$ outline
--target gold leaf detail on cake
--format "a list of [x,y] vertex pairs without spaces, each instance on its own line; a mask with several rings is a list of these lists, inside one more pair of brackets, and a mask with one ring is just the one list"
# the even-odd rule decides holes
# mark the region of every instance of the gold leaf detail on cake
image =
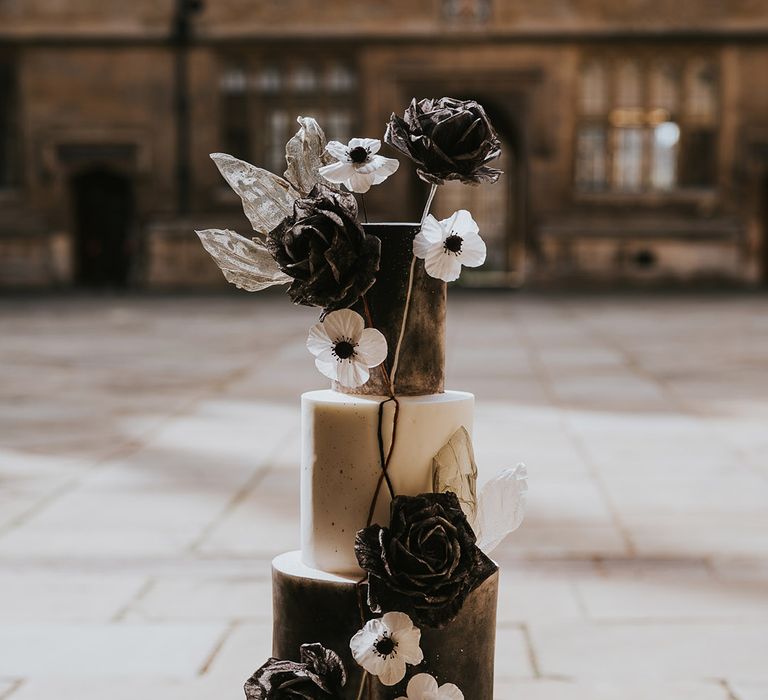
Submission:
[[477,496],[476,492],[477,468],[474,457],[471,437],[466,428],[462,426],[454,433],[446,444],[436,455],[433,459],[433,491],[437,493],[452,492],[456,494],[462,509],[471,525],[475,522],[477,515]]
[[227,281],[246,291],[259,291],[273,285],[289,283],[292,279],[282,272],[263,242],[257,239],[248,239],[230,230],[209,229],[196,231],[205,249],[213,258],[222,271]]
[[292,213],[294,202],[300,195],[288,181],[268,171],[224,153],[214,153],[210,156],[226,181],[241,198],[244,211],[254,230],[262,234],[266,234],[277,226],[281,221]]

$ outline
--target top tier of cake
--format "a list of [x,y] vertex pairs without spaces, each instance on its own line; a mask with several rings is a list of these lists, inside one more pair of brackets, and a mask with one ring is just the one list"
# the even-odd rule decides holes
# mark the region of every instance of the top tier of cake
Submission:
[[[413,258],[413,240],[419,229],[419,225],[410,223],[363,224],[365,231],[381,239],[381,261],[376,281],[366,294],[370,316],[368,321],[385,335],[388,345],[387,369],[392,367],[402,324],[411,265],[414,259],[414,277],[406,327],[396,375],[395,394],[402,396],[410,396],[440,393],[444,391],[446,288],[446,283],[425,273],[423,260]],[[383,368],[372,369],[370,379],[362,386],[352,389],[335,384],[334,389],[343,393],[382,396],[389,395],[390,389]],[[361,300],[353,308],[365,318],[368,314]]]

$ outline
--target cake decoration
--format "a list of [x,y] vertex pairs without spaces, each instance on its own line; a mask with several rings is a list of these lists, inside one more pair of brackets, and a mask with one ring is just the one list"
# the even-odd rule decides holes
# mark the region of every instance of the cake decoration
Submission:
[[407,665],[421,664],[423,657],[423,653],[420,647],[421,633],[408,615],[401,612],[388,612],[381,617],[370,620],[350,639],[350,647],[354,659],[366,672],[378,678],[381,683],[387,686],[395,685],[405,677]]
[[381,184],[399,168],[399,160],[378,155],[381,145],[381,141],[377,139],[363,138],[352,138],[346,146],[337,141],[329,141],[324,149],[337,161],[319,168],[320,175],[330,182],[339,184],[343,183],[348,190],[362,194],[368,191],[372,185]]
[[486,246],[479,234],[479,228],[467,210],[459,210],[450,217],[439,221],[429,213],[425,219],[419,232],[414,239],[413,252],[416,257],[424,260],[426,272],[431,276],[446,282],[452,282],[459,278],[462,266],[477,267],[485,263],[486,253]]
[[301,645],[299,662],[271,658],[247,680],[244,687],[246,698],[250,700],[333,700],[341,697],[341,690],[346,683],[346,674],[342,661],[336,653],[316,643]]
[[373,327],[365,328],[365,321],[360,315],[349,309],[341,309],[327,314],[323,320],[311,328],[306,346],[315,357],[315,363],[319,371],[327,377],[347,387],[355,387],[367,382],[369,375],[369,369],[380,365],[387,356],[387,343],[382,333]]
[[412,677],[408,684],[406,692],[406,697],[397,698],[396,700],[464,700],[464,696],[460,689],[454,684],[448,683],[439,686],[435,678],[427,673],[421,673]]
[[[319,320],[309,330],[306,344],[318,370],[334,382],[332,389],[302,395],[302,551],[280,556],[273,561],[273,655],[244,685],[248,700],[292,698],[307,700],[449,700],[492,700],[498,567],[487,554],[523,520],[527,473],[523,464],[498,474],[477,494],[477,471],[471,437],[474,397],[466,392],[444,391],[446,283],[459,278],[462,268],[483,265],[487,249],[471,213],[462,209],[440,221],[429,212],[439,185],[454,179],[469,185],[496,182],[502,172],[487,165],[500,155],[500,142],[484,109],[476,101],[447,98],[413,100],[403,116],[391,115],[383,140],[415,162],[417,176],[431,185],[420,220],[409,224],[369,223],[363,196],[373,185],[381,184],[399,169],[399,161],[380,155],[381,140],[365,138],[328,142],[315,119],[298,116],[299,129],[286,146],[286,170],[282,177],[221,152],[210,156],[238,196],[256,236],[248,238],[230,230],[210,229],[196,232],[228,281],[249,292],[284,284],[292,302],[318,308]],[[355,193],[364,213],[361,223]],[[345,681],[356,668],[354,683]]]
[[462,426],[454,433],[446,444],[433,458],[432,489],[435,493],[451,492],[455,494],[470,524],[474,523],[477,517],[477,490],[476,486],[478,471],[475,461],[471,437],[466,427]]
[[439,99],[413,100],[402,117],[392,114],[385,133],[385,141],[411,159],[417,166],[417,174],[423,181],[435,185],[442,185],[447,180],[459,180],[467,184],[478,184],[482,182],[496,182],[503,171],[488,167],[487,163],[499,157],[501,153],[500,141],[483,107],[474,100],[462,100],[444,97]]
[[373,285],[379,266],[382,245],[377,237],[365,233],[357,219],[357,205],[353,195],[336,191],[322,184],[316,184],[308,196],[295,200],[292,213],[284,218],[267,236],[267,246],[281,270],[293,280],[288,290],[288,295],[294,303],[321,307],[326,311],[350,307]]
[[407,612],[417,624],[440,628],[455,618],[468,595],[498,568],[476,545],[476,538],[454,492],[428,493],[417,496],[396,496],[392,502],[389,528],[374,524],[357,532],[355,548],[360,567],[368,573],[368,605],[373,612],[398,610]]

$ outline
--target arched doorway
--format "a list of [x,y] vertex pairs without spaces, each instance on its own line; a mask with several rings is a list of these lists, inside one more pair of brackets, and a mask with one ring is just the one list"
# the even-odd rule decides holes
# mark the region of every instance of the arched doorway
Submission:
[[78,285],[93,287],[123,287],[127,285],[132,262],[134,218],[135,214],[133,185],[129,178],[105,168],[93,168],[72,177],[72,190],[75,233],[75,278]]

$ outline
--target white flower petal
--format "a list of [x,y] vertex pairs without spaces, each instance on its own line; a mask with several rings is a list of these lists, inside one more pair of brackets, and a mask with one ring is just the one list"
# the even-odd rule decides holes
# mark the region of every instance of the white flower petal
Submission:
[[[439,222],[433,215],[429,214],[426,218],[421,228],[420,232],[428,242],[434,243],[443,242],[451,230],[445,227],[444,222]],[[450,217],[449,219],[443,221],[451,221]]]
[[348,158],[348,150],[346,146],[338,141],[332,140],[327,143],[325,149],[329,154],[338,160],[344,161],[346,162]]
[[414,627],[412,630],[394,635],[398,643],[398,649],[397,654],[407,663],[413,665],[421,663],[424,657],[423,652],[420,646],[421,631]]
[[376,155],[371,157],[366,162],[354,166],[357,172],[363,174],[381,174],[384,179],[397,170],[399,166],[399,161],[381,156]]
[[354,174],[355,171],[353,165],[347,162],[342,161],[338,161],[319,168],[319,174],[328,181],[335,183],[343,183]]
[[348,388],[354,388],[363,384],[369,379],[370,374],[368,368],[362,363],[352,359],[348,359],[338,363],[337,372],[337,381],[342,385]]
[[454,229],[456,221],[460,211],[456,211],[450,216],[438,222],[441,228],[443,236],[443,240],[449,236]]
[[452,227],[448,232],[450,234],[451,230],[456,233],[463,236],[469,233],[478,233],[479,229],[477,224],[472,217],[469,211],[462,209],[454,213],[450,218],[453,220]]
[[435,244],[434,242],[430,242],[423,234],[422,231],[416,234],[413,243],[413,255],[418,258],[425,259],[432,251],[435,247],[435,245],[439,245],[442,249],[442,243]]
[[406,613],[395,611],[385,613],[380,620],[391,633],[405,631],[415,628],[411,618]]
[[375,156],[375,158],[382,158],[383,162],[374,173],[374,184],[379,184],[387,179],[387,178],[398,170],[400,164],[397,159],[386,158],[382,156]]
[[437,250],[433,249],[425,259],[425,268],[427,273],[433,277],[448,282],[454,281],[460,276],[461,268],[461,264],[457,256],[453,255],[447,254],[441,249]]
[[315,361],[316,368],[325,376],[332,380],[338,380],[338,372],[339,364],[337,360],[328,361],[318,356]]
[[356,662],[367,650],[372,649],[377,637],[376,633],[371,629],[373,620],[367,623],[363,628],[354,634],[350,641],[350,649]]
[[438,684],[434,677],[427,673],[419,673],[411,678],[407,686],[407,690],[408,700],[420,700],[432,697],[436,697],[438,692]]
[[373,155],[377,153],[381,146],[381,141],[377,139],[365,138],[359,138],[358,137],[350,139],[348,146],[348,150],[358,147],[363,147],[368,151],[369,155]]
[[462,247],[458,259],[462,265],[470,267],[476,267],[481,265],[485,262],[486,256],[486,245],[478,233],[469,233],[462,235]]
[[377,675],[380,681],[383,685],[390,686],[397,684],[404,678],[406,671],[406,663],[397,656],[383,660],[384,664]]
[[373,182],[373,175],[363,174],[356,170],[345,183],[348,189],[357,193],[364,193],[369,190]]
[[355,351],[360,361],[365,365],[370,368],[378,366],[386,359],[388,351],[387,342],[385,337],[381,332],[374,328],[365,328],[362,332]]
[[446,683],[439,687],[437,694],[437,700],[464,700],[464,696],[461,690],[453,683]]
[[354,344],[358,343],[365,325],[363,317],[356,312],[350,309],[342,309],[328,313],[322,323],[326,332],[332,343],[336,343],[341,339],[346,339]]
[[313,355],[318,356],[325,351],[333,347],[333,343],[329,336],[323,323],[316,323],[310,330],[306,344],[308,349]]

